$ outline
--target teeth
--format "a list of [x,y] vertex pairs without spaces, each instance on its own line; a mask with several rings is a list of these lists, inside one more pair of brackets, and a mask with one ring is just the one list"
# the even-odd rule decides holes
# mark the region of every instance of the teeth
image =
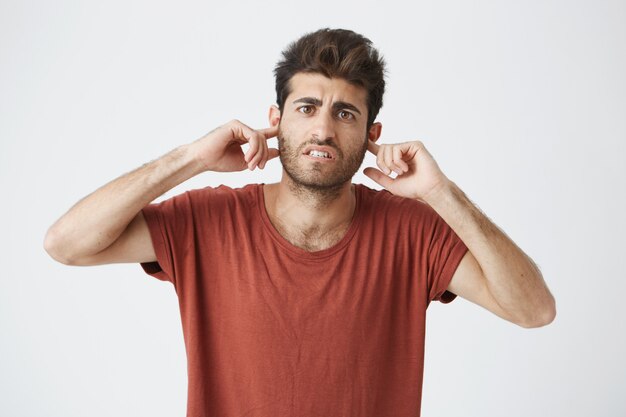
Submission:
[[326,152],[319,151],[315,150],[311,150],[309,153],[310,156],[330,158],[330,155]]

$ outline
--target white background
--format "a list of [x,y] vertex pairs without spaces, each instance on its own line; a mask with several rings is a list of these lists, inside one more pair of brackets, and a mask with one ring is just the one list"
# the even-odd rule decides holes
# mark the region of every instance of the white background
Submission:
[[[328,26],[352,29],[369,37],[385,56],[389,68],[388,87],[379,119],[383,124],[381,143],[421,139],[444,171],[500,227],[537,262],[557,301],[557,318],[550,326],[524,330],[461,298],[449,305],[435,303],[429,308],[422,412],[423,416],[626,416],[625,306],[621,303],[625,289],[626,91],[626,4],[622,1],[450,1],[401,3],[390,1],[236,2],[40,1],[1,1],[0,6],[0,233],[0,416],[183,416],[186,404],[186,361],[176,296],[172,286],[144,274],[138,264],[69,268],[50,259],[41,246],[47,228],[74,203],[103,184],[236,117],[254,128],[266,127],[269,106],[275,102],[273,68],[283,47],[304,33]],[[163,199],[191,188],[279,181],[281,164],[274,159],[265,170],[232,174],[202,174],[167,193]],[[360,173],[353,181],[380,188]],[[364,164],[375,163],[370,154]]]

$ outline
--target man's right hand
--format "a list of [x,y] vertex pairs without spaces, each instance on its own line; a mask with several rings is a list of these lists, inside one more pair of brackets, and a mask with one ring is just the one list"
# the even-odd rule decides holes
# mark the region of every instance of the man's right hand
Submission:
[[[235,119],[213,130],[189,145],[190,150],[206,171],[227,172],[241,171],[247,168],[253,170],[257,167],[263,169],[267,161],[280,155],[278,149],[268,148],[267,140],[278,135],[278,126],[255,130]],[[244,156],[242,146],[249,143],[249,148]]]

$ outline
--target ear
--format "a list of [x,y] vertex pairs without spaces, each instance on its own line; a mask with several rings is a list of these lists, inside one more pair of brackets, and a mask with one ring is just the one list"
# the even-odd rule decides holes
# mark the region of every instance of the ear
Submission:
[[382,128],[382,124],[379,122],[374,122],[370,127],[368,131],[368,139],[374,142],[376,142],[379,138],[381,134]]
[[269,116],[268,114],[270,126],[273,127],[279,124],[281,116],[279,108],[275,105],[271,105],[269,111]]

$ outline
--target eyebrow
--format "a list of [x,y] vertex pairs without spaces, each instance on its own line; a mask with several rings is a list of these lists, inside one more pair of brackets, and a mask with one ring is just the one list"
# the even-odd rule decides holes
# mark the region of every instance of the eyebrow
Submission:
[[[343,109],[348,109],[353,111],[361,115],[361,113],[357,107],[347,102],[341,101],[337,101],[333,103],[332,108],[335,111]],[[309,104],[318,106],[322,106],[323,102],[319,99],[314,97],[303,97],[293,101],[293,104],[300,103]]]

